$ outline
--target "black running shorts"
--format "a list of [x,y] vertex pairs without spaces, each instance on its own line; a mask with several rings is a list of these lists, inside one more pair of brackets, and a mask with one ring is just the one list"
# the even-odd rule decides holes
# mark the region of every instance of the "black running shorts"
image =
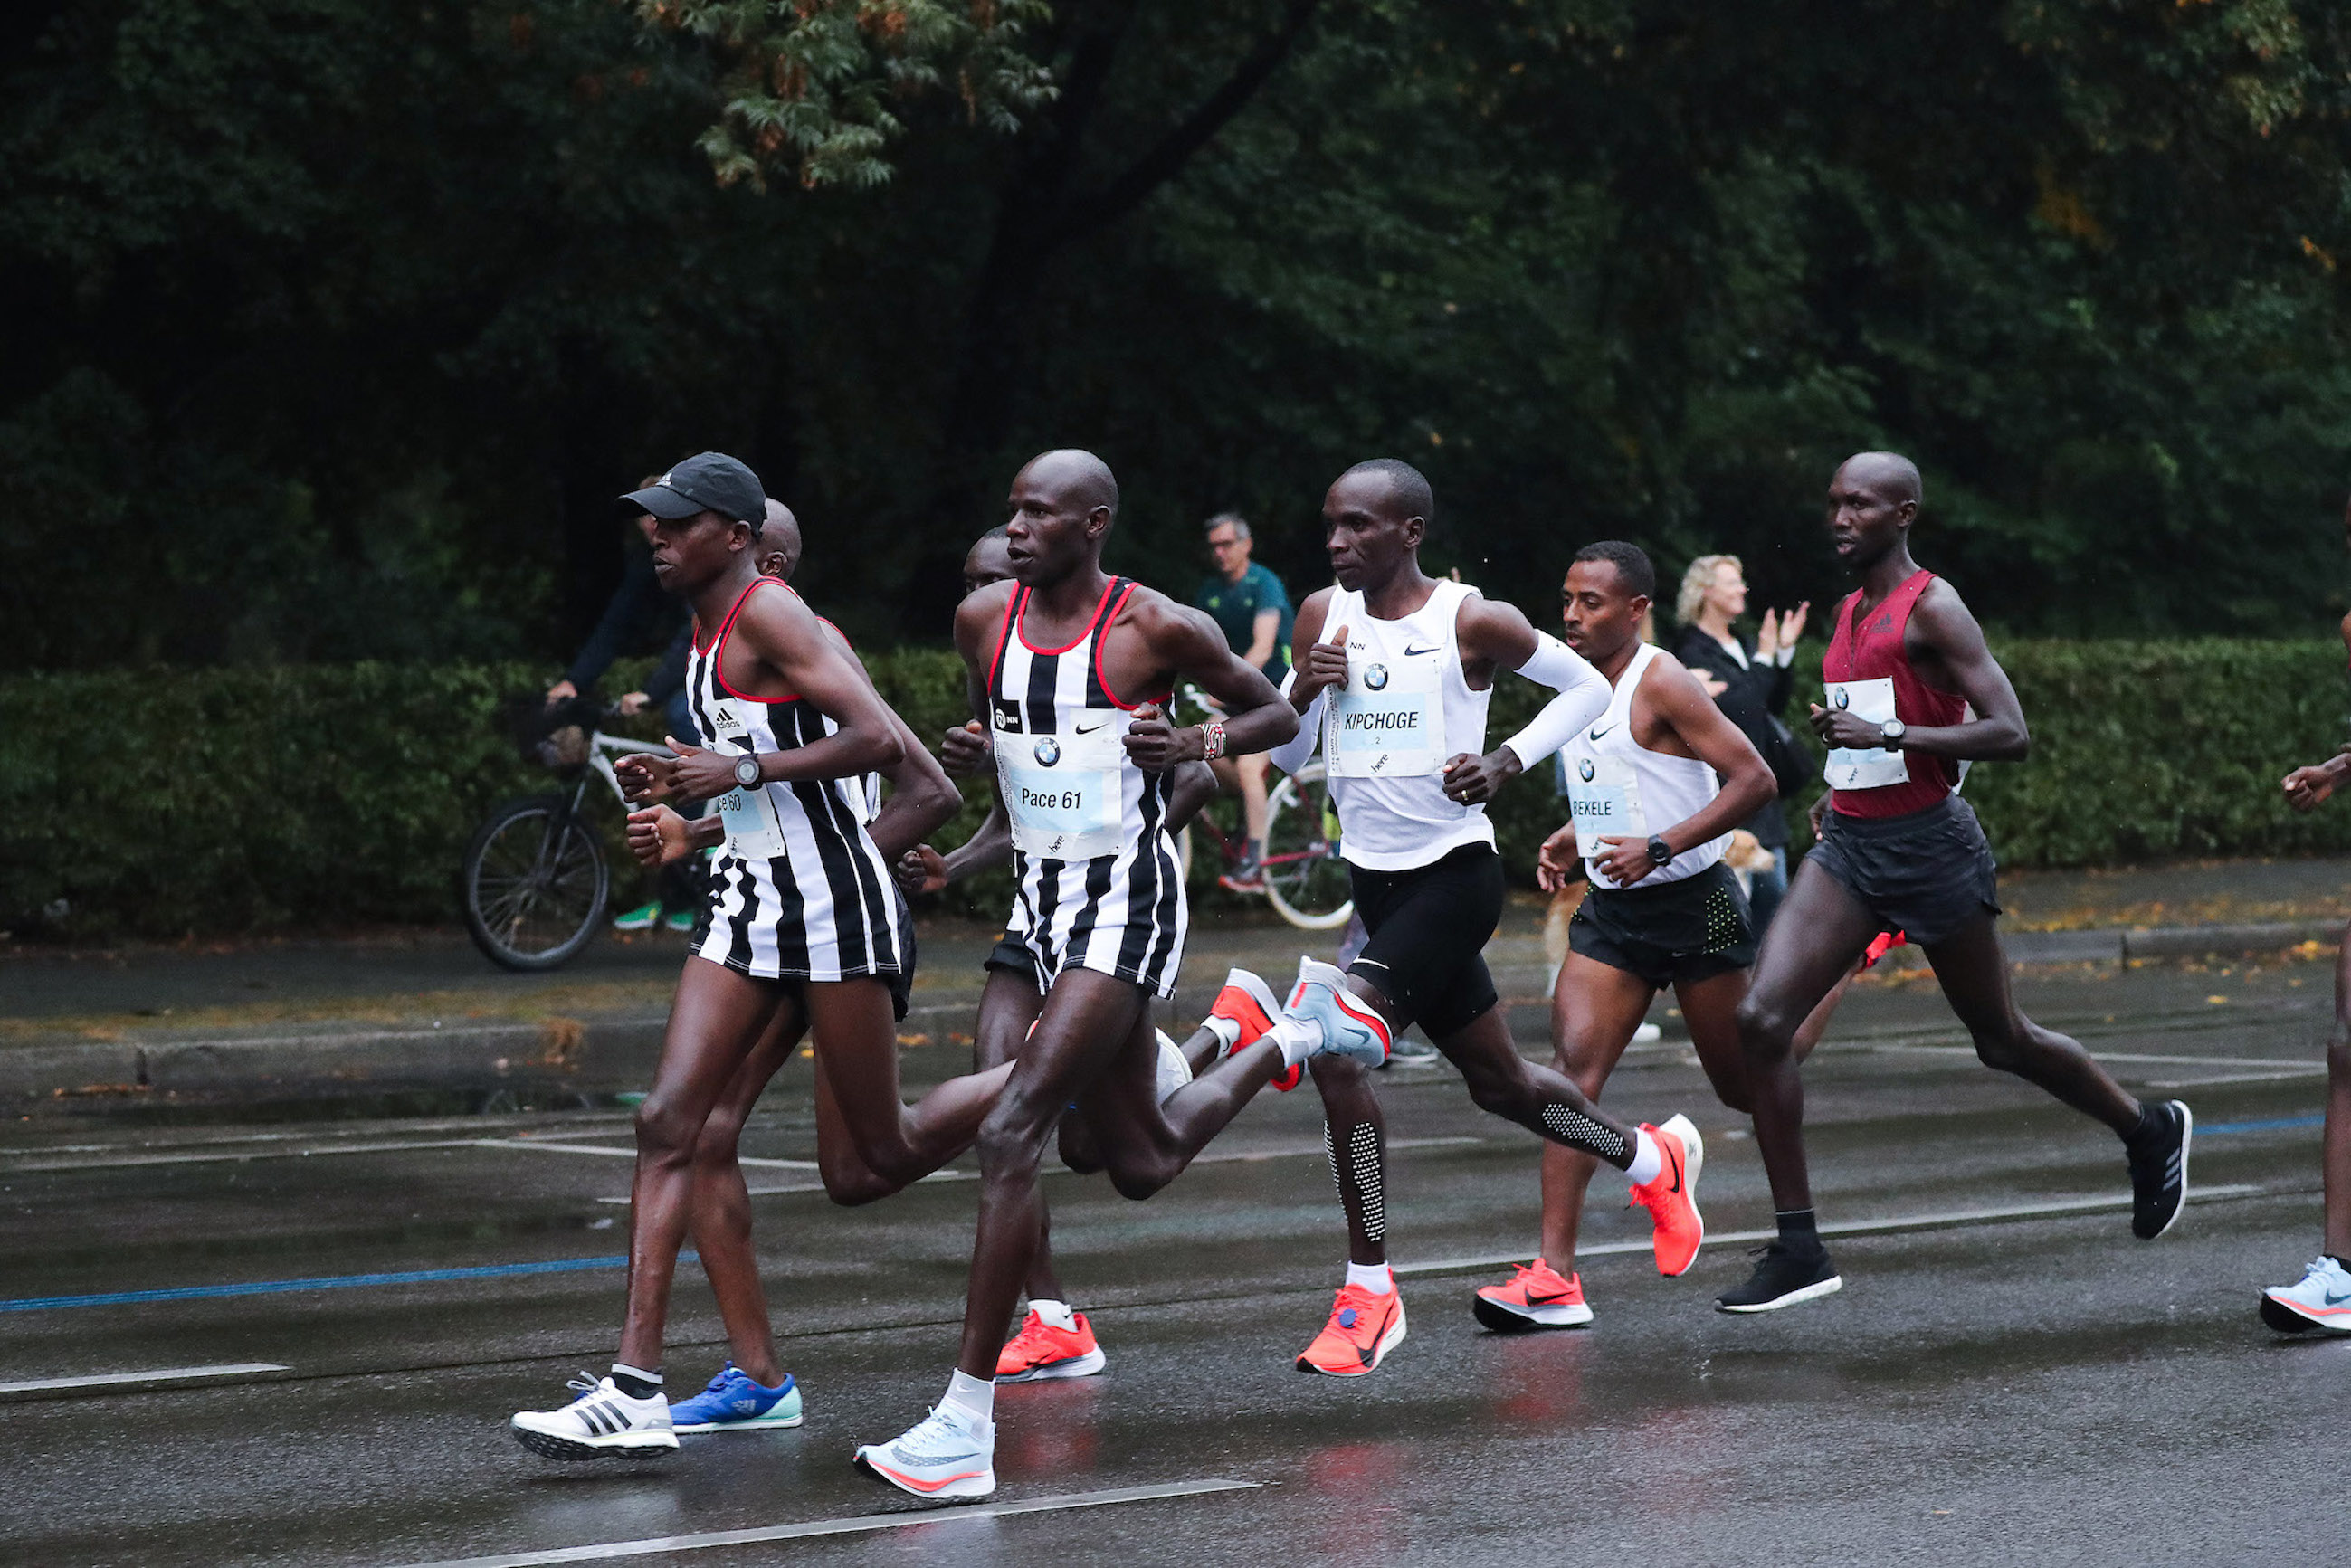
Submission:
[[1805,866],[1815,865],[1861,902],[1884,929],[1902,931],[1912,945],[1933,946],[1984,911],[1998,915],[1996,862],[1975,814],[1963,800],[1954,795],[1931,808],[1897,817],[1867,819],[1824,812],[1823,838],[1805,858]]
[[1617,891],[1593,886],[1578,908],[1568,928],[1571,949],[1581,956],[1632,974],[1656,989],[1751,967],[1757,948],[1748,901],[1730,869],[1719,861],[1699,873],[1649,888],[1636,885]]
[[1395,873],[1350,866],[1353,901],[1369,937],[1364,950],[1348,967],[1397,1005],[1431,1037],[1439,1040],[1458,1031],[1493,1008],[1499,999],[1481,952],[1498,925],[1505,893],[1499,857],[1489,844],[1462,846],[1428,865]]

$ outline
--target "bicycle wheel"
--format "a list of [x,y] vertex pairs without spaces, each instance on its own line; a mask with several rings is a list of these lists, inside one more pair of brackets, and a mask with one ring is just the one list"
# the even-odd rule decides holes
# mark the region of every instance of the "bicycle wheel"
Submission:
[[1336,811],[1325,787],[1322,765],[1319,761],[1285,779],[1271,792],[1269,803],[1269,836],[1264,877],[1269,903],[1287,922],[1306,930],[1328,930],[1343,925],[1353,915],[1349,873],[1338,852],[1339,829]]
[[579,953],[601,926],[609,893],[609,873],[601,843],[589,823],[571,813],[568,799],[552,795],[515,800],[498,807],[475,832],[465,852],[461,875],[463,914],[470,936],[487,958],[516,970],[544,970],[559,967]]

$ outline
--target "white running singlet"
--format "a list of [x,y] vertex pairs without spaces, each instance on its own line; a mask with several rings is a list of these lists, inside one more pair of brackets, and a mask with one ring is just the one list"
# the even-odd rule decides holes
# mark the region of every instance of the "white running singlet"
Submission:
[[1326,691],[1321,738],[1330,791],[1341,817],[1341,854],[1351,865],[1394,873],[1429,864],[1464,845],[1496,841],[1483,805],[1463,805],[1446,797],[1441,784],[1444,763],[1454,755],[1483,756],[1490,690],[1471,690],[1463,671],[1456,626],[1460,607],[1479,590],[1440,579],[1425,605],[1408,616],[1389,622],[1371,616],[1360,593],[1335,588],[1323,622],[1326,642],[1347,631],[1348,685]]
[[[866,801],[862,779],[771,782],[755,789],[736,789],[712,801],[728,834],[712,869],[706,928],[692,948],[695,955],[756,977],[830,981],[860,977],[901,975],[909,964],[895,918],[898,902],[888,867],[865,831]],[[712,749],[729,757],[794,750],[837,731],[837,726],[812,704],[798,696],[771,699],[746,696],[726,684],[722,662],[728,635],[750,595],[764,586],[791,591],[774,579],[760,578],[739,596],[706,650],[696,641],[686,665],[686,697],[696,726]]]
[[[1643,674],[1663,652],[1656,645],[1642,643],[1614,684],[1610,706],[1563,748],[1570,803],[1581,852],[1593,887],[1608,890],[1619,888],[1596,863],[1602,836],[1626,836],[1642,841],[1697,813],[1718,796],[1719,782],[1713,769],[1702,761],[1652,751],[1637,746],[1631,734],[1630,706]],[[1726,833],[1687,851],[1635,884],[1644,890],[1696,875],[1721,859],[1730,841]]]
[[1101,669],[1102,640],[1136,588],[1131,580],[1111,580],[1084,633],[1058,650],[1034,647],[1022,628],[1031,591],[1016,583],[987,674],[991,747],[1012,836],[1019,894],[1006,936],[1021,941],[1035,957],[1041,988],[1070,967],[1107,974],[1165,997],[1173,995],[1189,919],[1184,880],[1165,824],[1173,774],[1144,771],[1130,761],[1123,745],[1133,710],[1105,686]]

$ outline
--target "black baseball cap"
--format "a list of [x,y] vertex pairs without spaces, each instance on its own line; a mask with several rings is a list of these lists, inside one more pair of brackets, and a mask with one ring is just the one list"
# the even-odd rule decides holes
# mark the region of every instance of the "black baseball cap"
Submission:
[[680,462],[647,487],[619,497],[619,504],[632,515],[644,512],[663,520],[681,520],[706,509],[759,528],[764,518],[766,499],[760,481],[743,463],[723,454],[705,452]]

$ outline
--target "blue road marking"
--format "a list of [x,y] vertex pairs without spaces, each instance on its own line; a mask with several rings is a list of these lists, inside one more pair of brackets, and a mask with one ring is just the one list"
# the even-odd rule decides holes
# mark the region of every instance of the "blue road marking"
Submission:
[[[629,1260],[625,1255],[533,1262],[146,1290],[105,1293],[0,1300],[0,1312],[92,1307],[187,1300],[225,1298],[308,1291],[384,1287],[435,1282],[493,1279],[623,1268]],[[680,1262],[697,1260],[698,1254],[688,1249],[679,1253]]]
[[2290,1117],[2203,1124],[2199,1124],[2194,1131],[2197,1137],[2257,1131],[2285,1129],[2321,1125],[2325,1119],[2322,1113]]

